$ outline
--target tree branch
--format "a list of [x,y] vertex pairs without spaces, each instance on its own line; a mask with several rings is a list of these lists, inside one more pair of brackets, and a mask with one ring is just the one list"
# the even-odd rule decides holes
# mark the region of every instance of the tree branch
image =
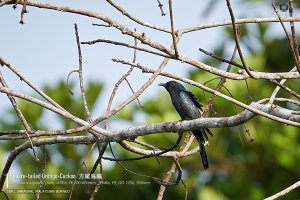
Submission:
[[[233,98],[223,94],[219,92],[204,85],[194,81],[186,78],[182,78],[166,72],[161,72],[160,75],[176,79],[192,85],[200,88],[212,94],[214,94],[220,97],[237,105],[257,114],[273,120],[276,121],[292,125],[293,124],[298,127],[300,124],[274,116],[260,111],[252,107]],[[147,67],[145,67],[139,64],[132,63],[122,60],[113,59],[113,61],[118,62],[132,66],[134,66],[140,69],[144,72],[147,73],[153,73],[153,70]]]
[[[102,20],[112,26],[119,30],[124,34],[129,35],[139,40],[143,43],[149,46],[165,53],[172,57],[175,57],[175,52],[172,48],[168,48],[157,42],[152,40],[144,35],[130,29],[123,25],[119,23],[113,19],[99,13],[97,13],[86,10],[77,9],[65,6],[60,6],[52,4],[30,1],[27,2],[27,6],[31,6],[65,12],[73,13]],[[216,75],[235,80],[241,80],[246,79],[250,77],[247,73],[245,74],[239,74],[227,72],[218,69],[205,64],[182,54],[178,54],[178,60],[196,67]],[[258,79],[283,79],[300,78],[300,73],[270,73],[256,72],[253,76]],[[181,31],[177,31],[178,35],[177,39],[181,35]],[[18,3],[22,3],[22,1]]]
[[265,200],[272,200],[276,199],[285,195],[291,191],[299,187],[300,185],[300,181],[297,182],[285,189],[280,192],[269,197],[264,199]]

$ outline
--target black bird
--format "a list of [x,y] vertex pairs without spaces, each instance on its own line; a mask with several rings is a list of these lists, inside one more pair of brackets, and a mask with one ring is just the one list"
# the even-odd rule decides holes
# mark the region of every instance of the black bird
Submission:
[[[199,109],[202,111],[202,106],[198,98],[192,93],[186,90],[183,85],[175,81],[168,81],[170,82],[158,84],[160,85],[158,86],[163,86],[167,90],[170,95],[172,103],[182,120],[190,120],[200,118],[201,116]],[[209,166],[207,156],[205,150],[204,143],[205,145],[205,139],[207,140],[208,138],[206,133],[211,134],[209,135],[213,136],[210,130],[206,128],[200,128],[202,129],[192,131],[193,134],[197,140],[200,146],[200,153],[204,169],[207,169]]]

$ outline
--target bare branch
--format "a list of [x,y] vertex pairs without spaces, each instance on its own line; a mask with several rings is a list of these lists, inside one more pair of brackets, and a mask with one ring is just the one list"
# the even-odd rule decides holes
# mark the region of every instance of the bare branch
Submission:
[[[31,131],[31,129],[28,123],[20,109],[15,99],[12,95],[8,94],[7,95],[14,109],[15,110],[17,115],[24,127],[26,131],[25,132],[26,136],[30,142],[33,153],[34,156],[37,161],[39,161],[35,150],[32,143],[32,140],[29,134]],[[6,83],[2,74],[0,70],[0,85],[2,85],[4,87],[8,87],[7,83]]]
[[[216,96],[216,94],[213,94],[207,102],[208,102],[203,111],[202,116],[206,116],[206,115],[210,109],[211,107],[212,109],[212,104]],[[226,82],[226,79],[223,77],[222,77],[215,90],[218,91],[223,87],[225,82]],[[233,52],[233,53],[231,57],[230,61],[233,61],[235,57],[237,49],[236,45]],[[229,64],[226,70],[228,73],[231,69],[231,64]]]
[[236,46],[237,47],[240,58],[243,65],[243,67],[246,71],[248,75],[252,78],[256,79],[256,76],[252,74],[246,64],[240,47],[239,40],[238,32],[236,26],[234,14],[232,9],[231,6],[230,0],[226,0],[227,2],[227,6],[230,13],[232,23],[234,34],[234,35]]
[[89,124],[85,121],[74,116],[68,112],[57,108],[52,105],[35,98],[21,93],[17,92],[5,87],[0,87],[0,92],[1,92],[12,95],[13,96],[24,99],[49,110],[60,115],[81,125],[84,125],[84,128],[80,127],[81,128],[77,128],[66,130],[64,130],[64,133],[72,133],[85,131],[89,129],[93,130],[96,134],[97,131],[98,135],[99,136],[100,136],[99,133],[104,134],[109,134],[109,132],[103,129],[97,127],[89,126]]
[[169,5],[170,19],[172,36],[174,51],[175,49],[175,58],[178,58],[179,56],[179,55],[176,42],[176,37],[174,29],[174,22],[173,13],[172,4],[172,0],[169,0]]
[[158,4],[158,8],[159,7],[161,12],[161,16],[165,16],[166,14],[163,9],[163,4],[159,1],[161,0],[157,0]]
[[157,52],[149,50],[144,48],[138,47],[128,44],[120,42],[108,40],[100,39],[95,40],[86,42],[81,42],[81,44],[88,44],[90,45],[98,43],[105,43],[117,45],[126,47],[134,49],[145,52],[155,55],[157,55],[163,57],[172,58],[171,56]]
[[65,110],[51,98],[42,91],[36,87],[35,87],[33,83],[29,81],[26,77],[17,71],[16,68],[9,63],[2,57],[0,55],[0,64],[3,65],[4,65],[15,74],[19,77],[21,81],[23,81],[30,87],[45,99],[54,106],[62,110]]
[[[194,136],[192,135],[187,135],[185,139],[184,143],[180,148],[179,152],[179,156],[180,156],[186,152],[189,148],[191,145],[194,138]],[[164,181],[169,181],[175,172],[176,167],[176,163],[174,161],[171,166],[164,179]],[[163,198],[164,193],[166,188],[167,187],[163,185],[161,186],[160,187],[159,192],[157,198],[157,200],[162,200]]]
[[1,7],[6,4],[10,4],[15,2],[17,0],[0,0],[0,7]]
[[299,187],[300,185],[300,181],[297,182],[285,189],[280,192],[269,197],[264,199],[265,200],[273,200],[283,196],[287,194],[291,191]]
[[[237,100],[232,98],[206,86],[203,85],[189,79],[179,77],[166,72],[161,72],[160,75],[176,79],[195,86],[200,88],[208,92],[216,95],[235,104],[248,110],[257,114],[279,122],[286,123],[291,125],[293,124],[298,127],[299,125],[298,123],[292,122],[288,120],[283,119],[260,111]],[[153,73],[153,70],[149,68],[143,66],[139,64],[136,64],[128,62],[121,60],[114,59],[114,61],[118,62],[132,66],[134,66],[142,70],[143,72],[148,73]]]
[[[178,30],[178,33],[179,35],[188,33],[205,29],[223,26],[232,25],[232,21],[230,20],[225,20],[227,21],[215,22],[211,23],[192,27],[185,28]],[[238,24],[257,23],[265,23],[280,22],[280,20],[278,18],[274,17],[269,17],[265,18],[252,18],[236,19],[235,22],[236,26]],[[292,22],[290,21],[296,22],[300,22],[300,17],[290,17],[288,18],[284,18],[283,17],[282,22]]]
[[76,73],[80,73],[79,72],[78,70],[72,70],[72,71],[68,73],[67,78],[67,84],[68,90],[71,95],[73,95],[73,93],[70,87],[69,80],[71,75],[76,72]]
[[[300,97],[300,95],[294,91],[292,90],[288,87],[284,85],[283,84],[286,80],[287,79],[282,79],[280,83],[275,80],[271,79],[266,79],[270,82],[278,86],[279,88],[275,89],[279,91],[280,88],[285,90],[291,94],[292,95],[299,99]],[[210,52],[203,50],[205,49],[199,48],[200,51],[209,56],[211,56],[211,57],[221,61],[222,62],[229,63],[227,64],[233,65],[240,68],[243,68],[243,66],[231,60],[228,60],[217,56]],[[289,72],[295,72],[295,68],[294,68]],[[248,68],[252,71],[256,71],[251,68]],[[222,78],[224,78],[223,76]]]
[[155,26],[151,24],[145,22],[135,17],[130,14],[125,10],[121,7],[116,4],[110,0],[106,0],[106,1],[120,12],[127,17],[133,21],[143,26],[157,30],[167,33],[171,33],[172,32],[168,30],[157,26]]
[[[272,5],[275,12],[277,16],[280,21],[280,23],[282,27],[289,42],[290,47],[294,57],[295,61],[298,71],[299,72],[300,72],[299,61],[298,59],[299,55],[297,57],[296,49],[294,47],[293,40],[290,39],[292,38],[290,38],[288,33],[282,21],[282,19],[278,12],[274,3],[273,1]],[[292,25],[294,26],[292,21],[290,22],[291,26],[291,30],[292,29]]]
[[[296,37],[295,26],[293,21],[291,21],[290,24],[290,26],[292,34],[292,43],[293,49],[296,55],[295,56],[296,64],[299,74],[300,72],[300,70],[299,51],[297,39]],[[293,17],[293,0],[289,0],[289,13],[290,17]]]
[[78,71],[80,83],[80,89],[82,98],[85,111],[90,123],[92,120],[92,119],[87,103],[85,95],[85,92],[83,84],[83,77],[82,60],[82,55],[81,51],[80,42],[78,31],[77,25],[75,22],[75,32],[77,45],[78,49],[79,69]]
[[[285,83],[286,79],[281,80],[278,84],[278,82],[274,80],[269,80],[273,83],[277,85],[277,86],[273,92],[270,98],[270,99],[269,103],[272,104],[273,104],[273,102],[277,94],[281,88],[287,91],[299,99],[300,99],[300,95],[292,90],[286,86],[282,85]],[[298,68],[294,67],[291,71],[294,71]]]
[[[144,34],[140,34],[135,31],[128,28],[114,20],[108,17],[101,14],[85,10],[70,8],[70,7],[54,5],[52,4],[31,1],[26,4],[32,6],[66,12],[74,13],[78,14],[99,19],[103,21],[120,30],[124,34],[126,34],[138,39],[143,43],[148,45],[153,48],[157,49],[171,56],[175,56],[175,51],[172,49],[164,46],[159,43],[154,41],[149,38],[147,38]],[[243,74],[238,74],[226,72],[215,68],[200,62],[185,55],[179,54],[178,60],[204,70],[213,74],[235,80],[240,80],[249,78],[249,73]],[[255,78],[274,79],[285,79],[298,78],[300,77],[299,73],[267,73],[257,72],[254,74]]]

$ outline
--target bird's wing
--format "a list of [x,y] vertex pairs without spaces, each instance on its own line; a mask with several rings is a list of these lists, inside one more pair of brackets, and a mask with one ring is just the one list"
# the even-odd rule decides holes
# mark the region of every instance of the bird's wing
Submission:
[[190,96],[186,91],[182,91],[180,92],[179,93],[178,98],[179,108],[178,112],[183,120],[187,120],[199,118],[201,117],[201,114],[199,110],[197,105],[194,102]]
[[186,92],[190,97],[194,104],[202,111],[203,111],[202,108],[203,105],[201,104],[197,96],[192,93],[188,91],[186,91]]
[[[202,108],[203,105],[201,104],[197,96],[192,93],[188,91],[186,91],[189,96],[195,105],[202,111],[203,111]],[[205,128],[204,130],[203,128],[203,132],[202,130],[204,136],[206,139],[207,140],[208,140],[207,133],[212,137],[213,137],[213,135],[211,131],[207,128]]]

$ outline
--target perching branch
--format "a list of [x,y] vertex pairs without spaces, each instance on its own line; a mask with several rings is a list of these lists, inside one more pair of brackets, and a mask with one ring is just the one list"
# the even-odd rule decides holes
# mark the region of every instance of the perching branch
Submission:
[[[291,125],[294,124],[295,126],[299,126],[299,124],[295,124],[295,123],[288,120],[287,120],[262,112],[258,110],[256,110],[252,107],[251,107],[246,104],[221,93],[199,83],[192,80],[186,78],[182,78],[166,72],[161,72],[160,75],[168,77],[182,81],[189,84],[200,88],[208,92],[216,95],[239,106],[255,113],[273,120],[276,121],[289,124]],[[143,72],[148,73],[152,73],[155,72],[151,69],[147,67],[143,66],[139,64],[131,63],[123,60],[113,59],[113,61],[132,66],[134,66],[142,70]]]
[[[147,124],[135,127],[129,127],[124,129],[113,131],[106,131],[107,135],[97,138],[100,142],[116,142],[124,140],[130,140],[135,138],[141,136],[157,133],[166,132],[183,132],[187,131],[196,130],[203,127],[209,128],[232,127],[240,125],[248,121],[253,118],[256,114],[246,110],[238,114],[228,117],[207,118],[203,118],[192,120],[186,121],[172,122],[168,122],[153,124]],[[254,102],[250,104],[250,106],[262,112],[288,120],[296,123],[294,124],[300,124],[300,115],[294,114],[293,115],[294,111],[277,106],[269,104],[262,104]]]
[[[139,126],[135,128],[131,127],[117,131],[115,131],[107,137],[97,138],[93,136],[64,136],[52,138],[38,139],[33,142],[33,146],[38,146],[45,145],[62,143],[79,144],[90,144],[96,142],[103,142],[118,141],[130,139],[145,135],[164,132],[181,132],[199,129],[199,128],[204,127],[210,128],[223,127],[230,127],[239,125],[251,119],[255,115],[248,111],[244,111],[237,115],[229,117],[219,118],[202,118],[188,121],[172,122],[163,123]],[[293,111],[286,109],[278,107],[273,107],[273,109],[271,105],[264,105],[256,103],[252,103],[251,105],[260,109],[265,112],[300,123],[300,116],[292,114]],[[31,146],[29,142],[25,142],[20,146],[13,151],[9,157],[3,170],[2,175],[0,179],[0,188],[2,189],[7,174],[10,168],[12,163],[19,154],[26,149],[30,148]],[[155,153],[156,154],[160,152],[150,150],[149,154]]]

